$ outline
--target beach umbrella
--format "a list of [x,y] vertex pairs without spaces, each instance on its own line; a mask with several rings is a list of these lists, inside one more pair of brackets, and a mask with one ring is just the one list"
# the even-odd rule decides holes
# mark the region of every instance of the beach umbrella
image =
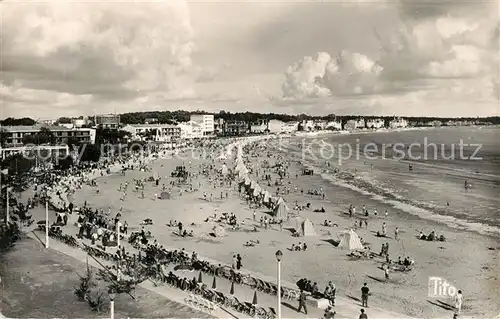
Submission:
[[212,285],[212,289],[216,289],[216,277],[214,276]]
[[234,293],[234,282],[231,282],[230,294],[233,295]]
[[198,283],[202,283],[202,273],[200,270],[198,278]]
[[252,303],[253,305],[257,305],[258,303],[257,295],[257,291],[255,289]]

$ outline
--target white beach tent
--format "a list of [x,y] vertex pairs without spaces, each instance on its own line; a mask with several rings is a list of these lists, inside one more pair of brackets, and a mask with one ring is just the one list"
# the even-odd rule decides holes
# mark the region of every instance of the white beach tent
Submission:
[[261,188],[257,183],[256,185],[253,192],[253,196],[256,197],[260,194],[262,189]]
[[235,172],[240,172],[245,169],[246,169],[245,165],[244,165],[243,161],[239,160],[238,159],[237,164],[235,168]]
[[270,194],[266,189],[265,192],[262,194],[264,194],[263,201],[264,203],[268,203],[270,200]]
[[249,186],[251,184],[252,180],[247,176],[246,175],[245,182],[245,186]]
[[350,250],[363,250],[364,248],[357,233],[355,232],[351,229],[351,230],[343,232],[339,234],[340,243],[339,243],[338,247],[343,247],[343,248],[347,247]]
[[283,201],[278,204],[275,207],[273,212],[275,217],[279,220],[281,220],[286,221],[288,218],[288,213],[289,209],[287,205],[286,205],[284,201]]
[[317,236],[315,229],[311,221],[307,218],[299,225],[298,229],[296,229],[300,236]]
[[227,175],[229,171],[226,165],[224,164],[223,163],[221,170],[222,175]]
[[242,179],[246,179],[246,178],[248,175],[248,170],[245,168],[243,168],[243,169],[239,171],[239,178]]
[[252,190],[256,188],[257,184],[254,180],[252,180],[250,185],[250,189],[252,189]]

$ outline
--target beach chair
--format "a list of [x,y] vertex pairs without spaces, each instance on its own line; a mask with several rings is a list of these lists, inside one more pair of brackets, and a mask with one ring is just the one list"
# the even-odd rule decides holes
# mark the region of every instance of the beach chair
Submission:
[[256,308],[253,304],[249,302],[245,302],[245,310],[249,316],[254,317],[256,313]]
[[275,291],[274,290],[270,283],[266,282],[263,282],[265,286],[266,291],[267,293],[271,294]]
[[289,294],[290,300],[298,300],[298,299],[300,295],[300,293],[299,292],[295,290],[289,289]]
[[258,318],[264,319],[267,318],[268,314],[268,313],[265,309],[261,307],[257,307],[255,314]]
[[277,316],[276,310],[272,307],[269,307],[270,311],[268,314],[269,314],[270,318],[276,318]]
[[259,285],[259,289],[264,292],[267,292],[267,288],[268,289],[265,283],[265,282],[260,279],[255,279],[258,281]]
[[[268,285],[270,285],[273,294],[277,295],[278,291],[278,289],[277,285],[272,283],[268,283]],[[283,294],[283,287],[281,287],[281,297]]]
[[212,313],[213,311],[217,310],[217,306],[216,304],[212,302],[207,300],[207,304],[206,308],[209,313]]
[[184,300],[186,303],[186,304],[190,305],[194,304],[194,296],[191,292],[188,296],[189,297],[185,297]]

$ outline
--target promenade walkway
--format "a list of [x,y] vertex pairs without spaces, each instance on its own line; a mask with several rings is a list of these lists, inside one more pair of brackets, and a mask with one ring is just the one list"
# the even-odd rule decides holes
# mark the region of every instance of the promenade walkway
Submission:
[[[158,285],[148,280],[140,284],[140,286],[165,297],[170,300],[191,306],[186,300],[189,294],[188,293],[165,284]],[[103,266],[111,266],[111,263],[100,259],[88,258],[86,252],[80,249],[74,249],[52,238],[50,240],[50,248],[60,252],[84,262],[88,259],[91,265],[98,268],[103,268]],[[298,305],[297,301],[286,300],[282,299],[282,305],[281,309],[283,318],[322,318],[324,310],[316,308],[308,307],[308,314],[300,313],[296,311]],[[335,310],[337,313],[335,318],[357,318],[360,313],[361,306],[358,302],[339,296],[337,296]],[[369,317],[374,319],[411,318],[400,314],[390,312],[383,309],[370,307],[365,310]],[[252,302],[255,291],[249,287],[235,284],[234,297],[243,302]],[[261,292],[257,292],[258,305],[266,309],[272,308],[277,309],[277,297]],[[248,316],[237,312],[232,309],[226,309],[223,306],[210,314],[219,318],[243,318]],[[216,282],[217,290],[228,296],[230,295],[231,282],[225,278],[217,277]],[[75,236],[76,238],[77,228],[73,226],[76,221],[77,215],[71,215],[68,221],[68,226],[64,227],[64,233]],[[44,244],[44,233],[34,230],[34,226],[24,229],[30,237],[39,240],[41,244]],[[33,218],[37,221],[45,219],[44,207],[38,207],[31,211]],[[175,271],[176,274],[190,279],[194,277],[198,279],[199,271]],[[277,278],[270,278],[261,274],[248,270],[243,270],[244,273],[250,274],[261,279],[274,282]],[[202,280],[208,287],[212,287],[213,280],[213,276],[203,273]],[[127,251],[136,251],[126,240],[122,240],[121,243]],[[282,280],[283,287],[297,288],[294,284]],[[209,261],[213,263],[219,264],[220,262],[199,256],[200,259]],[[49,219],[55,218],[53,212],[49,212]],[[87,244],[91,243],[87,240],[79,240]],[[175,247],[163,246],[167,249],[175,249]],[[109,248],[109,252],[113,252],[113,248]]]

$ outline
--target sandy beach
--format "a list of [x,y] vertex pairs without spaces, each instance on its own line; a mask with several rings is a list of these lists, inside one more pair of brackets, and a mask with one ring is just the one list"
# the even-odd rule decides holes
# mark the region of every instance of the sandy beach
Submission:
[[[275,277],[276,264],[274,255],[277,249],[283,250],[282,277],[290,286],[303,277],[317,283],[322,291],[329,280],[337,285],[337,296],[359,304],[360,287],[366,282],[371,289],[370,305],[414,317],[451,317],[453,312],[447,305],[453,305],[452,298],[432,298],[428,296],[428,276],[439,276],[448,280],[464,293],[463,315],[467,317],[492,317],[500,312],[495,300],[499,299],[498,276],[500,265],[498,259],[499,239],[451,229],[441,224],[417,218],[343,187],[334,186],[317,175],[301,176],[303,167],[285,153],[280,153],[272,147],[272,143],[260,144],[247,153],[248,166],[260,169],[261,175],[249,174],[254,180],[262,179],[262,166],[264,159],[272,167],[278,159],[288,162],[288,177],[282,181],[291,189],[289,194],[281,195],[295,215],[311,220],[318,235],[313,237],[293,237],[287,228],[296,228],[293,221],[285,225],[281,231],[279,225],[272,225],[266,230],[259,222],[261,216],[269,216],[269,209],[252,209],[238,193],[237,184],[221,185],[201,174],[203,164],[219,168],[224,164],[234,168],[234,159],[200,158],[200,153],[187,154],[169,159],[157,160],[150,163],[151,172],[127,171],[125,175],[115,174],[97,179],[99,194],[93,187],[85,186],[74,195],[75,205],[82,205],[85,201],[93,207],[117,212],[121,209],[122,218],[128,222],[130,230],[140,229],[140,223],[149,217],[154,225],[144,226],[164,246],[198,252],[199,256],[230,265],[235,254],[241,254],[243,268],[271,278]],[[412,270],[406,273],[392,272],[388,281],[384,281],[384,272],[379,268],[384,260],[380,258],[352,260],[346,256],[347,251],[332,245],[339,233],[352,227],[362,216],[358,215],[350,218],[347,213],[350,203],[360,207],[364,204],[371,211],[376,208],[380,213],[389,210],[389,216],[370,217],[367,228],[357,229],[358,234],[377,254],[383,242],[389,242],[391,259],[410,256],[416,261]],[[226,237],[214,238],[209,235],[215,224],[212,220],[205,222],[208,216],[234,213],[241,224],[238,231],[226,226]],[[150,177],[155,173],[161,177],[158,188],[152,182],[146,183],[143,200],[139,192],[129,192],[124,201],[120,201],[120,184]],[[189,193],[187,185],[175,186],[170,184],[172,171],[179,165],[185,165],[187,171],[199,174],[190,182],[195,190]],[[416,239],[416,230],[435,231],[446,236],[446,242],[429,242]],[[176,228],[167,226],[170,220],[181,221],[188,231],[193,230],[194,237],[180,237],[174,234]],[[172,198],[164,200],[155,199],[164,183]],[[383,222],[387,224],[388,238],[379,238],[373,234],[380,230]],[[290,251],[291,244],[308,243],[307,251]],[[307,190],[321,188],[326,196],[307,195]],[[293,211],[296,201],[300,206],[310,202],[311,208],[300,211]],[[276,188],[262,181],[260,185],[275,196]],[[401,229],[399,242],[392,239],[395,226]],[[332,220],[338,227],[322,227],[324,220]],[[260,242],[252,248],[243,245],[252,240]],[[323,207],[326,213],[312,212]],[[273,181],[277,175],[269,170]],[[253,232],[254,225],[259,232]],[[257,217],[253,221],[254,210]]]

